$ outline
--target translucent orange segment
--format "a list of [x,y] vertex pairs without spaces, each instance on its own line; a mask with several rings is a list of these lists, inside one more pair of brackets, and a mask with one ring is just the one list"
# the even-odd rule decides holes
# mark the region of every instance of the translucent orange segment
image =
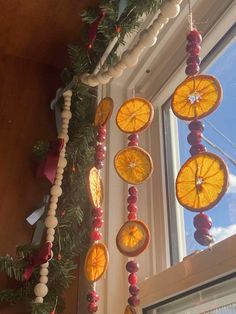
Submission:
[[142,221],[136,220],[132,220],[134,221],[128,221],[122,226],[117,235],[116,241],[117,245],[118,248],[123,255],[133,257],[131,256],[136,256],[138,255],[145,250],[149,242],[150,238],[150,233],[148,228]]
[[91,202],[94,207],[99,207],[102,205],[103,199],[103,185],[102,180],[100,176],[100,171],[94,167],[90,169],[88,180],[88,191],[89,197]]
[[87,280],[92,282],[96,281],[103,275],[107,268],[109,258],[107,249],[105,245],[101,243],[96,243],[91,246],[87,254],[85,262],[84,269]]
[[136,314],[137,313],[134,307],[129,305],[128,304],[125,310],[124,314]]
[[178,118],[185,120],[192,120],[195,118],[202,118],[208,115],[214,111],[218,106],[221,100],[222,96],[222,90],[221,86],[219,82],[215,77],[207,75],[199,75],[187,79],[177,87],[173,95],[172,100],[171,106],[174,113]]
[[106,124],[110,117],[112,113],[114,104],[112,99],[109,97],[107,97],[102,99],[97,107],[95,115],[95,119],[94,123],[96,127],[103,126]]
[[117,172],[120,177],[125,181],[131,184],[139,184],[143,182],[149,178],[152,174],[153,168],[152,160],[149,154],[144,150],[138,147],[127,147],[116,154],[114,161],[114,165]]
[[154,112],[152,104],[147,100],[143,98],[136,97],[131,99],[130,99],[123,103],[119,110],[117,114],[116,121],[117,125],[120,129],[122,131],[126,133],[133,133],[138,132],[148,127],[152,121]]
[[219,201],[227,190],[228,182],[228,170],[222,159],[216,155],[208,152],[209,153],[201,153],[188,159],[179,172],[176,181],[176,193],[179,203],[184,207],[192,211],[201,211],[209,209],[219,202]]

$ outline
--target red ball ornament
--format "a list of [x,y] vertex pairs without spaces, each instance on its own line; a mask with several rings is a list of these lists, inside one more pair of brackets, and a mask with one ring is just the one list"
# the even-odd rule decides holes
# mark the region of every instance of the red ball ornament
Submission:
[[128,298],[128,303],[132,306],[136,307],[140,304],[140,300],[135,296],[132,296]]
[[137,218],[137,214],[134,212],[130,212],[128,215],[128,220],[136,220]]
[[137,201],[137,196],[133,195],[129,195],[131,196],[128,196],[127,201],[129,204],[135,204]]
[[196,75],[200,70],[200,68],[198,64],[197,63],[193,63],[188,65],[187,66],[185,70],[186,75],[191,76]]
[[98,217],[94,219],[92,223],[93,227],[96,228],[101,228],[104,222],[104,220],[103,220],[99,217]]
[[92,213],[93,217],[101,217],[103,214],[103,209],[99,207],[97,208],[93,208]]
[[192,56],[199,55],[201,51],[201,46],[195,43],[188,43],[186,47],[186,51]]
[[136,273],[131,273],[128,277],[128,281],[130,285],[136,285],[137,283],[137,277]]
[[130,135],[129,134],[128,139],[130,141],[138,141],[139,139],[139,135],[136,133],[134,133]]
[[135,261],[130,261],[128,262],[127,262],[126,266],[126,270],[130,273],[134,273],[138,272],[139,268],[140,268],[139,264]]
[[204,126],[200,120],[195,119],[194,121],[193,119],[193,121],[189,123],[188,127],[190,131],[193,131],[194,130],[203,132],[204,130]]
[[193,56],[191,56],[187,58],[186,62],[188,65],[191,64],[198,64],[198,66],[201,62],[201,58],[197,55]]
[[130,285],[132,286],[129,286],[129,291],[131,295],[136,296],[139,294],[140,290],[138,287],[139,286],[134,285]]
[[97,140],[99,143],[103,143],[106,139],[106,136],[104,135],[98,134],[97,136]]
[[95,241],[101,240],[102,236],[102,235],[98,230],[94,230],[90,233],[92,234],[90,235],[92,240]]
[[105,136],[106,136],[106,127],[99,127],[98,130],[98,135]]
[[135,186],[131,186],[128,190],[129,194],[132,195],[137,195],[138,190]]
[[129,204],[127,207],[128,211],[131,212],[136,213],[137,211],[137,206],[134,204]]
[[187,140],[190,145],[193,145],[201,143],[202,139],[202,133],[199,131],[193,131],[188,135]]
[[207,228],[200,228],[202,229],[197,229],[194,234],[194,237],[195,239],[200,245],[205,246],[209,246],[213,241],[213,237],[212,235]]
[[103,161],[105,158],[105,153],[100,151],[97,151],[95,157],[97,161]]
[[201,32],[199,32],[195,29],[191,31],[187,34],[187,40],[190,42],[194,42],[200,44],[202,41],[202,37],[200,33]]
[[90,303],[88,305],[88,310],[90,313],[94,313],[97,312],[98,308],[97,304],[94,302]]
[[98,294],[97,295],[96,291],[92,290],[93,291],[89,291],[87,295],[87,301],[91,303],[96,302],[98,302],[100,298]]
[[196,229],[205,229],[203,228],[210,229],[212,226],[212,220],[209,216],[202,212],[200,213],[194,217],[194,219],[193,223]]
[[102,144],[97,144],[96,148],[96,152],[97,151],[104,153],[106,152],[106,146],[105,146]]
[[193,145],[190,149],[189,151],[192,156],[193,156],[199,153],[204,152],[207,150],[205,146],[201,144],[195,144],[197,145]]

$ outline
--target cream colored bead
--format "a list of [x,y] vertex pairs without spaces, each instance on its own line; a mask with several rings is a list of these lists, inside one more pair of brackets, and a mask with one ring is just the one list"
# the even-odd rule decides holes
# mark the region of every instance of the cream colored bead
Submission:
[[107,84],[108,83],[110,79],[105,78],[102,73],[98,73],[97,75],[97,79],[100,84]]
[[169,19],[170,18],[165,17],[161,12],[158,17],[158,21],[163,24],[164,24],[164,25],[168,23]]
[[46,276],[40,276],[40,280],[39,278],[40,283],[47,284],[48,280],[48,277]]
[[64,92],[63,95],[64,99],[66,97],[71,98],[72,96],[72,91],[70,90],[68,90]]
[[155,36],[154,37],[150,31],[150,34],[148,30],[143,30],[145,31],[142,31],[140,35],[140,39],[139,43],[145,47],[151,47],[156,43],[157,39]]
[[61,174],[61,176],[64,172],[64,168],[58,167],[57,170],[57,174]]
[[47,241],[52,243],[54,240],[54,236],[52,235],[47,235],[46,238]]
[[94,87],[99,85],[99,78],[98,80],[97,76],[93,75],[89,75],[91,76],[88,76],[87,81],[89,86]]
[[89,74],[88,73],[84,73],[84,74],[80,76],[80,80],[83,81],[81,82],[87,85],[88,84],[88,80]]
[[133,53],[128,51],[123,54],[121,59],[128,68],[130,68],[134,66],[138,63],[138,58],[135,54],[133,55],[131,54]]
[[[49,267],[49,263],[47,262],[43,264],[41,264],[41,270],[44,269],[48,268]],[[41,272],[40,273],[42,276]]]
[[48,268],[41,268],[40,271],[40,275],[43,276],[47,276],[49,272]]
[[54,216],[47,216],[45,220],[45,226],[48,228],[55,228],[57,226],[58,222],[57,218]]
[[71,100],[67,100],[67,98],[64,102],[64,107],[66,107],[70,108],[71,106]]
[[116,65],[115,68],[118,70],[125,70],[126,68],[126,66],[122,61],[121,59]]
[[[56,174],[56,179],[62,180],[63,178],[62,174]],[[54,200],[53,203],[57,203],[58,199],[57,197],[57,200]],[[52,203],[52,198],[51,201]]]
[[55,216],[56,215],[56,211],[53,209],[49,209],[48,213],[46,214],[49,216]]
[[58,163],[58,167],[65,168],[67,164],[67,160],[65,158],[61,157],[60,156]]
[[62,180],[55,180],[54,183],[55,186],[61,186],[62,182]]
[[51,195],[54,195],[58,197],[61,196],[62,192],[62,191],[61,187],[57,186],[52,186],[50,190]]
[[62,119],[66,119],[70,120],[72,116],[72,113],[68,110],[63,110],[61,113],[61,117]]
[[36,297],[34,301],[34,303],[43,303],[43,298],[41,297]]
[[163,16],[165,16],[167,18],[173,18],[177,16],[179,14],[180,10],[180,6],[177,4],[173,3],[169,1],[165,1],[161,6],[160,10]]
[[56,210],[57,208],[57,204],[55,203],[50,203],[49,208],[49,209]]
[[172,4],[177,4],[177,5],[181,4],[183,0],[170,0],[170,2],[174,3]]
[[58,137],[59,138],[65,139],[64,140],[66,144],[69,140],[69,136],[68,135],[64,133],[60,133]]
[[55,229],[53,228],[48,228],[47,230],[47,234],[54,235],[55,233]]
[[34,288],[34,292],[37,297],[42,297],[42,298],[46,296],[48,292],[48,288],[45,284],[41,283],[38,283]]
[[123,70],[119,70],[115,68],[117,67],[111,67],[111,69],[110,67],[108,71],[109,73],[112,77],[116,78],[120,77],[123,73]]
[[62,126],[67,126],[68,128],[69,123],[69,119],[65,118],[66,119],[62,119]]

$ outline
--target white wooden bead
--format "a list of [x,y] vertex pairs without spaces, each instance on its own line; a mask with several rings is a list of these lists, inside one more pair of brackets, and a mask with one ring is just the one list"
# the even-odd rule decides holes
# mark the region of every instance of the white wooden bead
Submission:
[[65,168],[67,164],[67,160],[65,158],[61,157],[60,156],[58,163],[58,167]]
[[158,21],[163,24],[164,24],[164,25],[168,23],[169,19],[170,18],[165,17],[161,12],[158,17]]
[[41,297],[36,297],[34,301],[34,303],[43,303],[43,298]]
[[46,214],[49,216],[55,216],[56,215],[56,211],[53,209],[49,209],[48,213]]
[[88,73],[84,73],[84,74],[80,76],[80,80],[83,81],[81,82],[87,85],[88,84],[88,80],[89,74]]
[[56,210],[57,208],[57,204],[55,203],[50,203],[49,208],[49,209]]
[[63,119],[62,120],[62,127],[64,125],[68,126],[69,124],[69,119],[65,118]]
[[102,73],[98,73],[97,75],[97,79],[100,84],[107,84],[110,79],[108,79],[102,75],[104,74]]
[[118,70],[125,70],[126,68],[126,66],[122,61],[121,59],[116,65],[115,68]]
[[68,110],[63,110],[61,113],[61,117],[62,119],[66,119],[70,120],[72,116],[72,113]]
[[[56,179],[62,180],[63,178],[62,174],[56,174]],[[53,203],[57,203],[58,199],[56,200],[57,199],[53,200]],[[52,198],[51,201],[52,203]]]
[[99,85],[99,78],[98,80],[97,76],[93,75],[89,75],[91,76],[88,76],[87,81],[89,86],[94,87]]
[[70,90],[68,90],[63,93],[63,97],[67,97],[71,98],[72,96],[72,91]]
[[108,71],[109,73],[112,77],[116,78],[120,77],[123,73],[123,70],[119,70],[115,67],[111,67],[111,69],[110,67]]
[[49,272],[48,268],[41,268],[40,271],[40,275],[43,276],[47,276]]
[[48,242],[53,242],[54,240],[54,236],[52,235],[48,235],[47,234],[46,239]]
[[64,151],[59,153],[61,154],[59,156],[64,158],[65,156],[65,152]]
[[48,280],[48,277],[46,276],[40,276],[40,280],[39,278],[40,283],[47,284]]
[[[47,269],[45,268],[49,267],[49,263],[47,262],[43,264],[41,264],[41,270],[43,269]],[[40,274],[42,275],[41,272]]]
[[66,144],[69,140],[69,136],[68,135],[64,133],[60,133],[58,137],[59,138],[65,139],[64,140]]
[[57,174],[61,174],[61,176],[64,172],[64,168],[58,167],[57,170]]
[[46,296],[48,292],[48,288],[45,284],[41,283],[38,283],[34,288],[34,292],[37,297],[42,297],[42,298]]
[[161,6],[160,10],[163,15],[164,16],[168,18],[173,18],[177,16],[179,14],[180,10],[180,6],[177,4],[173,3],[169,1],[165,1]]
[[61,186],[62,182],[62,180],[55,180],[54,183],[54,185],[59,186]]
[[57,218],[54,216],[47,216],[45,220],[45,226],[48,228],[55,228],[57,226],[58,222]]
[[64,103],[64,107],[69,107],[70,109],[71,105],[71,100],[69,100],[65,99]]
[[138,57],[136,55],[132,55],[132,52],[126,51],[128,52],[126,52],[123,54],[121,59],[128,68],[130,68],[134,66],[138,63]]
[[57,186],[52,186],[50,190],[51,195],[54,195],[58,197],[61,196],[62,192],[62,191],[61,187]]
[[55,233],[55,229],[53,228],[48,228],[47,230],[47,234],[54,235]]
[[143,30],[145,31],[142,31],[140,35],[140,39],[139,43],[145,47],[151,47],[156,43],[157,39],[155,36],[154,37],[150,31],[150,34],[148,30]]
[[182,3],[183,0],[170,0],[171,2],[178,5]]

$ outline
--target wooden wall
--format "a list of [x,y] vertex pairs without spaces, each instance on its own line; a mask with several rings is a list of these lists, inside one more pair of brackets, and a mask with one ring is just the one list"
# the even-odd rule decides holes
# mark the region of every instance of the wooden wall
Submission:
[[[32,148],[36,141],[41,139],[50,140],[54,139],[56,135],[54,116],[49,107],[50,102],[54,96],[57,88],[60,87],[59,74],[59,70],[53,67],[47,65],[8,55],[0,55],[0,192],[0,256],[4,255],[8,253],[14,255],[16,245],[21,245],[31,242],[34,227],[30,226],[26,221],[26,218],[41,200],[44,193],[48,191],[49,186],[45,182],[35,178],[35,166],[32,156]],[[68,294],[66,314],[76,314],[77,302],[77,282],[75,281],[73,286]],[[19,306],[13,307],[8,306],[6,307],[0,307],[0,314],[26,314],[25,308]],[[6,288],[7,280],[2,276],[0,282],[0,289]]]

